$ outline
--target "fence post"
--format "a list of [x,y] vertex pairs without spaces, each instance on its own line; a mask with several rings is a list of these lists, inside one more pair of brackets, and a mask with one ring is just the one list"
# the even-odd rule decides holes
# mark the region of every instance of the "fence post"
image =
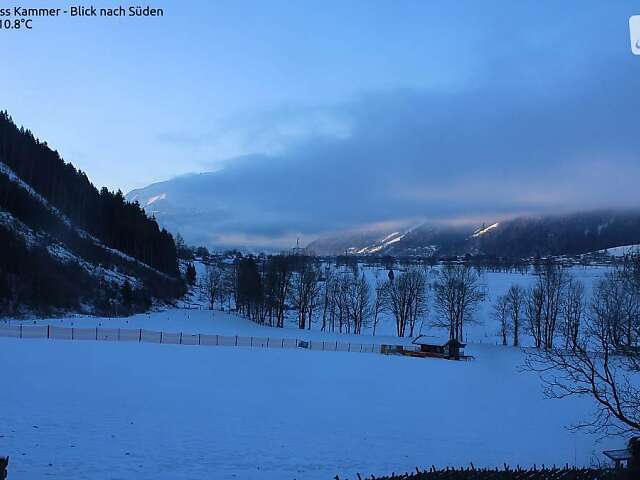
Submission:
[[163,336],[163,331],[161,331],[160,334],[160,344],[162,344]]
[[350,352],[350,341],[348,344],[348,352]]
[[284,348],[284,338],[282,338],[282,343],[281,348]]
[[267,336],[266,347],[267,348],[269,348],[269,342],[270,338],[268,337]]
[[139,329],[139,343],[141,343],[142,331],[142,329]]
[[98,338],[98,327],[96,327],[95,332],[95,339],[97,342]]
[[237,348],[238,344],[238,335],[236,335],[235,338],[235,345]]
[[51,338],[50,337],[50,325],[47,325],[47,339]]
[[74,340],[74,327],[72,327],[71,330],[71,339]]
[[250,347],[253,347],[253,336],[251,336],[250,339]]
[[216,334],[216,346],[219,346],[219,336],[220,335]]
[[183,334],[184,333],[180,332],[179,344],[182,344],[182,340]]
[[201,345],[201,334],[198,334],[198,345]]
[[23,332],[22,334],[23,329],[23,325],[21,324],[20,323],[19,334],[19,338],[23,338]]

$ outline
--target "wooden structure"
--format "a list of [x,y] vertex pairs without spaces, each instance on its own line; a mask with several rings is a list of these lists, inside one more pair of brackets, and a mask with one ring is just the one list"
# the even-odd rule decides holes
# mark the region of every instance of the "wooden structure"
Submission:
[[464,352],[464,348],[466,345],[455,339],[445,339],[421,335],[414,339],[412,343],[418,347],[418,350],[404,352],[408,355],[420,357],[429,357],[444,358],[452,360],[459,360],[465,358]]
[[616,470],[622,468],[623,464],[627,464],[631,458],[631,451],[626,448],[625,449],[611,450],[607,451],[603,451],[604,455],[614,462]]
[[629,440],[627,448],[615,450],[603,451],[603,454],[614,462],[616,470],[622,469],[624,463],[629,472],[634,476],[630,478],[640,478],[640,437],[633,437]]

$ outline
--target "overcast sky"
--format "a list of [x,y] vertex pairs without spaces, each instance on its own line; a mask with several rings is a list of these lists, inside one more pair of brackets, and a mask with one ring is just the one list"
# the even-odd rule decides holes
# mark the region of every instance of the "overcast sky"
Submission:
[[639,200],[640,148],[639,123],[640,59],[630,53],[628,17],[640,11],[636,1],[434,1],[318,1],[158,1],[166,16],[153,19],[36,19],[33,31],[1,32],[0,105],[87,174],[98,185],[126,191],[190,172],[219,171],[214,182],[218,205],[233,222],[234,233],[252,235],[251,227],[267,235],[303,234],[313,236],[326,231],[383,222],[421,218],[462,219],[592,207],[637,205]]

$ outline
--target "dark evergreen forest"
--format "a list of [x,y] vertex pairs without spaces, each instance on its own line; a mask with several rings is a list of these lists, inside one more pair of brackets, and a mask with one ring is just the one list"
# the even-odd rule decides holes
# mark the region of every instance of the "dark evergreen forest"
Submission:
[[12,169],[17,175],[68,217],[77,226],[85,230],[99,239],[108,246],[121,251],[169,275],[176,276],[178,272],[175,242],[171,234],[160,228],[155,220],[148,217],[139,204],[126,202],[121,191],[111,193],[106,187],[99,190],[90,182],[86,174],[63,160],[57,152],[34,136],[32,132],[22,127],[18,128],[6,111],[0,113],[0,160]]
[[[90,305],[96,313],[120,315],[144,310],[150,307],[153,298],[171,301],[184,293],[185,287],[179,273],[175,242],[171,234],[160,228],[154,219],[148,217],[138,204],[125,201],[121,192],[112,193],[105,188],[99,191],[92,185],[85,174],[66,162],[45,143],[40,141],[28,130],[18,128],[6,112],[0,112],[0,160],[50,204],[68,217],[70,223],[7,175],[0,173],[0,215],[4,216],[0,230],[0,314],[18,314],[26,307],[35,311],[80,310]],[[128,280],[120,287],[102,276],[104,268],[135,280],[133,286]],[[75,260],[69,261],[53,257],[50,247],[60,255],[72,255]],[[125,253],[153,269],[121,255],[116,250]],[[95,239],[88,236],[77,228],[90,233]]]

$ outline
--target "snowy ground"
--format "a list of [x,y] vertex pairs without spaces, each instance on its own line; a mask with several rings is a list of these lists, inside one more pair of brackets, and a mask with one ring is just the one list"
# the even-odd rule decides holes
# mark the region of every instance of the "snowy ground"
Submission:
[[518,350],[486,345],[470,347],[477,361],[459,362],[365,354],[117,343],[0,339],[3,389],[0,413],[0,452],[12,456],[10,478],[139,479],[187,478],[305,479],[354,478],[356,472],[379,474],[435,465],[474,465],[592,463],[603,448],[618,446],[618,441],[597,444],[595,438],[584,433],[571,433],[564,427],[588,414],[589,402],[575,400],[543,401],[537,377],[516,371],[523,354]]
[[[0,407],[0,453],[12,456],[10,478],[139,479],[209,478],[306,479],[355,478],[355,473],[381,474],[437,465],[474,465],[589,464],[602,459],[601,450],[622,445],[618,439],[601,442],[584,432],[570,433],[565,427],[589,414],[591,403],[586,400],[568,399],[561,401],[543,400],[538,377],[517,371],[524,358],[521,350],[496,346],[496,328],[489,315],[491,302],[513,283],[531,284],[533,275],[485,274],[490,299],[477,314],[484,324],[468,328],[471,342],[466,351],[477,358],[470,363],[369,354],[143,344],[0,339],[3,386]],[[173,309],[125,318],[76,317],[30,320],[25,323],[133,328],[179,332],[352,341],[361,343],[396,342],[390,317],[380,327],[381,336],[348,336],[296,329],[292,323],[285,330],[261,326],[239,317],[214,310]],[[575,267],[574,273],[590,287],[607,269]]]
[[400,339],[394,336],[391,323],[385,328],[387,335],[350,335],[317,331],[317,325],[313,325],[313,330],[299,330],[291,321],[282,329],[257,324],[241,316],[216,310],[212,311],[204,309],[169,309],[148,314],[142,314],[129,317],[113,318],[82,316],[75,316],[59,318],[32,319],[27,321],[13,320],[0,320],[0,324],[51,325],[70,327],[103,327],[112,328],[145,329],[169,332],[179,332],[195,334],[201,333],[212,334],[280,338],[315,339],[319,340],[363,343],[368,344],[373,343],[377,344],[381,343],[398,344],[409,343],[410,339]]

